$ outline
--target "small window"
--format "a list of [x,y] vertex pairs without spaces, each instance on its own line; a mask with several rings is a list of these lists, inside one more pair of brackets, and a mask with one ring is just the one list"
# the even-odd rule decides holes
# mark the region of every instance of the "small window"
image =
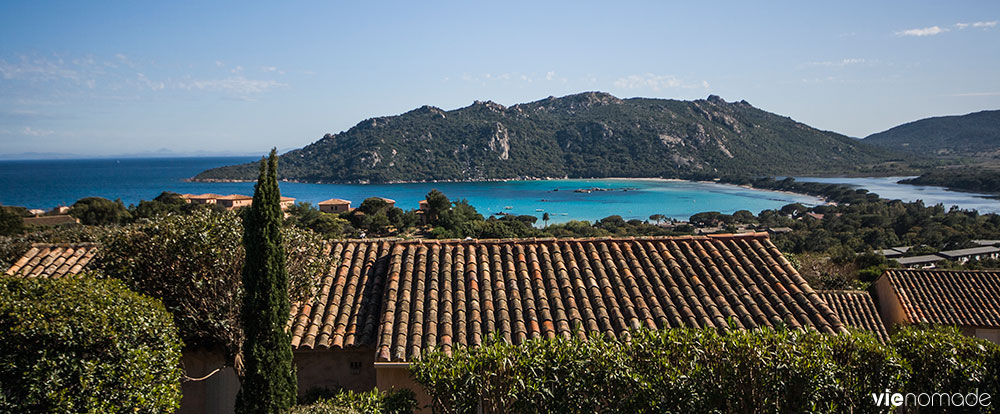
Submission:
[[353,375],[359,375],[361,370],[362,364],[360,361],[351,361],[350,364],[350,368]]

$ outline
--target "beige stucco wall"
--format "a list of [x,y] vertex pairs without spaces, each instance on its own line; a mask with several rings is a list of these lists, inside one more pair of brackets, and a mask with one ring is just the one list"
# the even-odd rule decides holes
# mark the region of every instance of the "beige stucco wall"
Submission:
[[908,323],[907,318],[903,311],[901,302],[895,291],[889,283],[888,278],[883,276],[877,279],[873,285],[874,293],[880,316],[888,331],[891,333],[896,329],[898,325]]
[[322,212],[331,213],[337,213],[346,212],[350,210],[350,204],[336,204],[334,205],[320,205],[318,209]]
[[1000,329],[981,328],[977,328],[974,335],[978,338],[986,339],[994,343],[1000,344]]
[[[368,391],[376,386],[376,374],[374,366],[374,349],[370,348],[347,350],[329,350],[295,351],[294,356],[298,379],[298,392],[302,395],[314,388],[336,390],[343,388],[355,391]],[[205,380],[182,382],[182,401],[178,414],[224,414],[233,413],[233,409],[240,384],[237,376],[232,368],[226,367]],[[186,376],[193,378],[201,378],[224,365],[224,353],[214,350],[198,349],[196,350],[185,350],[182,358]]]
[[420,384],[413,380],[408,367],[407,363],[379,363],[375,365],[377,374],[377,386],[379,390],[386,391],[397,389],[410,389],[415,393],[418,405],[417,413],[430,413],[431,398]]
[[239,381],[233,369],[229,367],[224,367],[224,355],[221,351],[206,349],[184,350],[182,359],[185,375],[191,378],[201,378],[206,376],[216,369],[223,368],[203,381],[182,381],[182,393],[181,406],[177,413],[182,414],[218,413],[223,414],[233,413],[236,395],[239,389]]
[[305,350],[295,351],[294,358],[298,374],[298,387],[300,396],[313,388],[335,390],[342,388],[355,391],[367,391],[373,389],[376,384],[376,373],[374,367],[374,356],[375,352],[373,348],[357,348],[346,350]]

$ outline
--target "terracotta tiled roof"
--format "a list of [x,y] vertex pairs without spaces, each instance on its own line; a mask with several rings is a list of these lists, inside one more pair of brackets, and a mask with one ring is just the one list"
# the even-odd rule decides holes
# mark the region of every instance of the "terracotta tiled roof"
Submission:
[[331,269],[323,279],[314,300],[305,303],[293,304],[291,311],[292,348],[310,349],[343,348],[374,345],[380,316],[381,300],[392,242],[385,240],[336,241],[331,248],[331,254],[334,259]]
[[879,315],[878,310],[870,294],[866,291],[832,290],[818,290],[819,294],[834,311],[845,326],[869,331],[881,341],[886,342],[889,338],[887,331]]
[[911,323],[927,323],[966,326],[1000,328],[1000,271],[962,271],[940,270],[895,269],[886,271],[881,277],[886,277],[900,300],[904,313]]
[[332,253],[338,261],[313,303],[295,306],[291,323],[294,348],[334,348],[356,346],[376,346],[378,361],[409,361],[433,346],[448,350],[455,344],[476,345],[493,333],[515,344],[532,338],[584,336],[594,332],[627,339],[629,329],[682,327],[749,328],[783,323],[794,328],[844,333],[845,329],[835,314],[790,265],[763,233],[736,236],[730,235],[669,238],[479,240],[464,241],[345,241],[334,244]]
[[245,195],[235,194],[231,194],[229,195],[214,197],[218,200],[251,200],[254,198],[253,197]]
[[338,199],[334,198],[333,199],[329,199],[324,201],[319,202],[318,205],[335,205],[346,204],[350,204],[349,200]]
[[50,244],[36,243],[16,262],[4,273],[8,275],[17,275],[21,276],[51,278],[74,277],[83,272],[97,252],[98,246],[92,243]]
[[181,197],[187,199],[216,199],[222,197],[221,195],[217,194],[209,193],[204,194],[182,194]]
[[23,219],[23,224],[27,226],[46,226],[71,225],[81,223],[78,219],[72,216],[66,215],[52,215],[54,216],[31,217]]

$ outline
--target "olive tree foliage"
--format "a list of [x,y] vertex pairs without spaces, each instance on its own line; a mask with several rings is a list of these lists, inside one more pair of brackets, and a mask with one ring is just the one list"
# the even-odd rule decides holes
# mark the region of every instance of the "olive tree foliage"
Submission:
[[101,225],[120,224],[126,222],[131,219],[131,214],[120,200],[113,201],[99,197],[86,197],[75,202],[71,207],[69,213],[72,216],[80,219],[81,223],[87,225]]
[[[190,215],[168,215],[113,229],[103,240],[103,245],[95,264],[103,275],[124,281],[131,289],[162,299],[174,317],[186,346],[222,346],[230,360],[237,354],[243,337],[239,322],[241,306],[240,296],[242,291],[241,273],[244,257],[241,220],[235,213],[206,210],[193,211]],[[324,242],[313,232],[294,228],[282,228],[290,277],[289,294],[293,301],[301,300],[311,294],[321,274],[328,268],[329,260]]]
[[128,290],[120,281],[100,280],[88,276],[80,279],[32,279],[0,276],[0,413],[173,413],[179,406],[181,344],[170,316],[160,301]]
[[24,215],[18,212],[17,209],[0,205],[0,236],[12,236],[21,234],[24,230],[23,219]]

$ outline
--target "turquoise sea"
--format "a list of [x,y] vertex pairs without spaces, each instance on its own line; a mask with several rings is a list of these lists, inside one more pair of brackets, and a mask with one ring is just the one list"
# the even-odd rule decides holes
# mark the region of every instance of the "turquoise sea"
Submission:
[[[743,209],[757,212],[795,202],[814,205],[822,201],[813,197],[716,184],[674,181],[616,179],[589,180],[511,181],[501,182],[391,184],[356,185],[281,183],[281,193],[312,204],[330,198],[349,199],[355,207],[366,197],[379,196],[394,199],[400,208],[411,209],[434,187],[453,199],[466,198],[484,215],[501,212],[541,216],[548,211],[552,223],[572,220],[594,220],[616,214],[628,219],[645,219],[654,214],[663,214],[671,218],[686,219],[696,212],[717,211],[728,213]],[[121,199],[126,205],[153,198],[163,191],[186,193],[252,194],[253,183],[193,183],[184,180],[208,168],[254,160],[249,157],[216,157],[212,158],[179,158],[0,161],[0,204],[46,209],[59,205],[71,205],[75,200],[88,196],[99,196],[111,199]],[[574,192],[574,190],[598,188],[611,191]],[[951,193],[961,197],[971,198],[965,193]]]

